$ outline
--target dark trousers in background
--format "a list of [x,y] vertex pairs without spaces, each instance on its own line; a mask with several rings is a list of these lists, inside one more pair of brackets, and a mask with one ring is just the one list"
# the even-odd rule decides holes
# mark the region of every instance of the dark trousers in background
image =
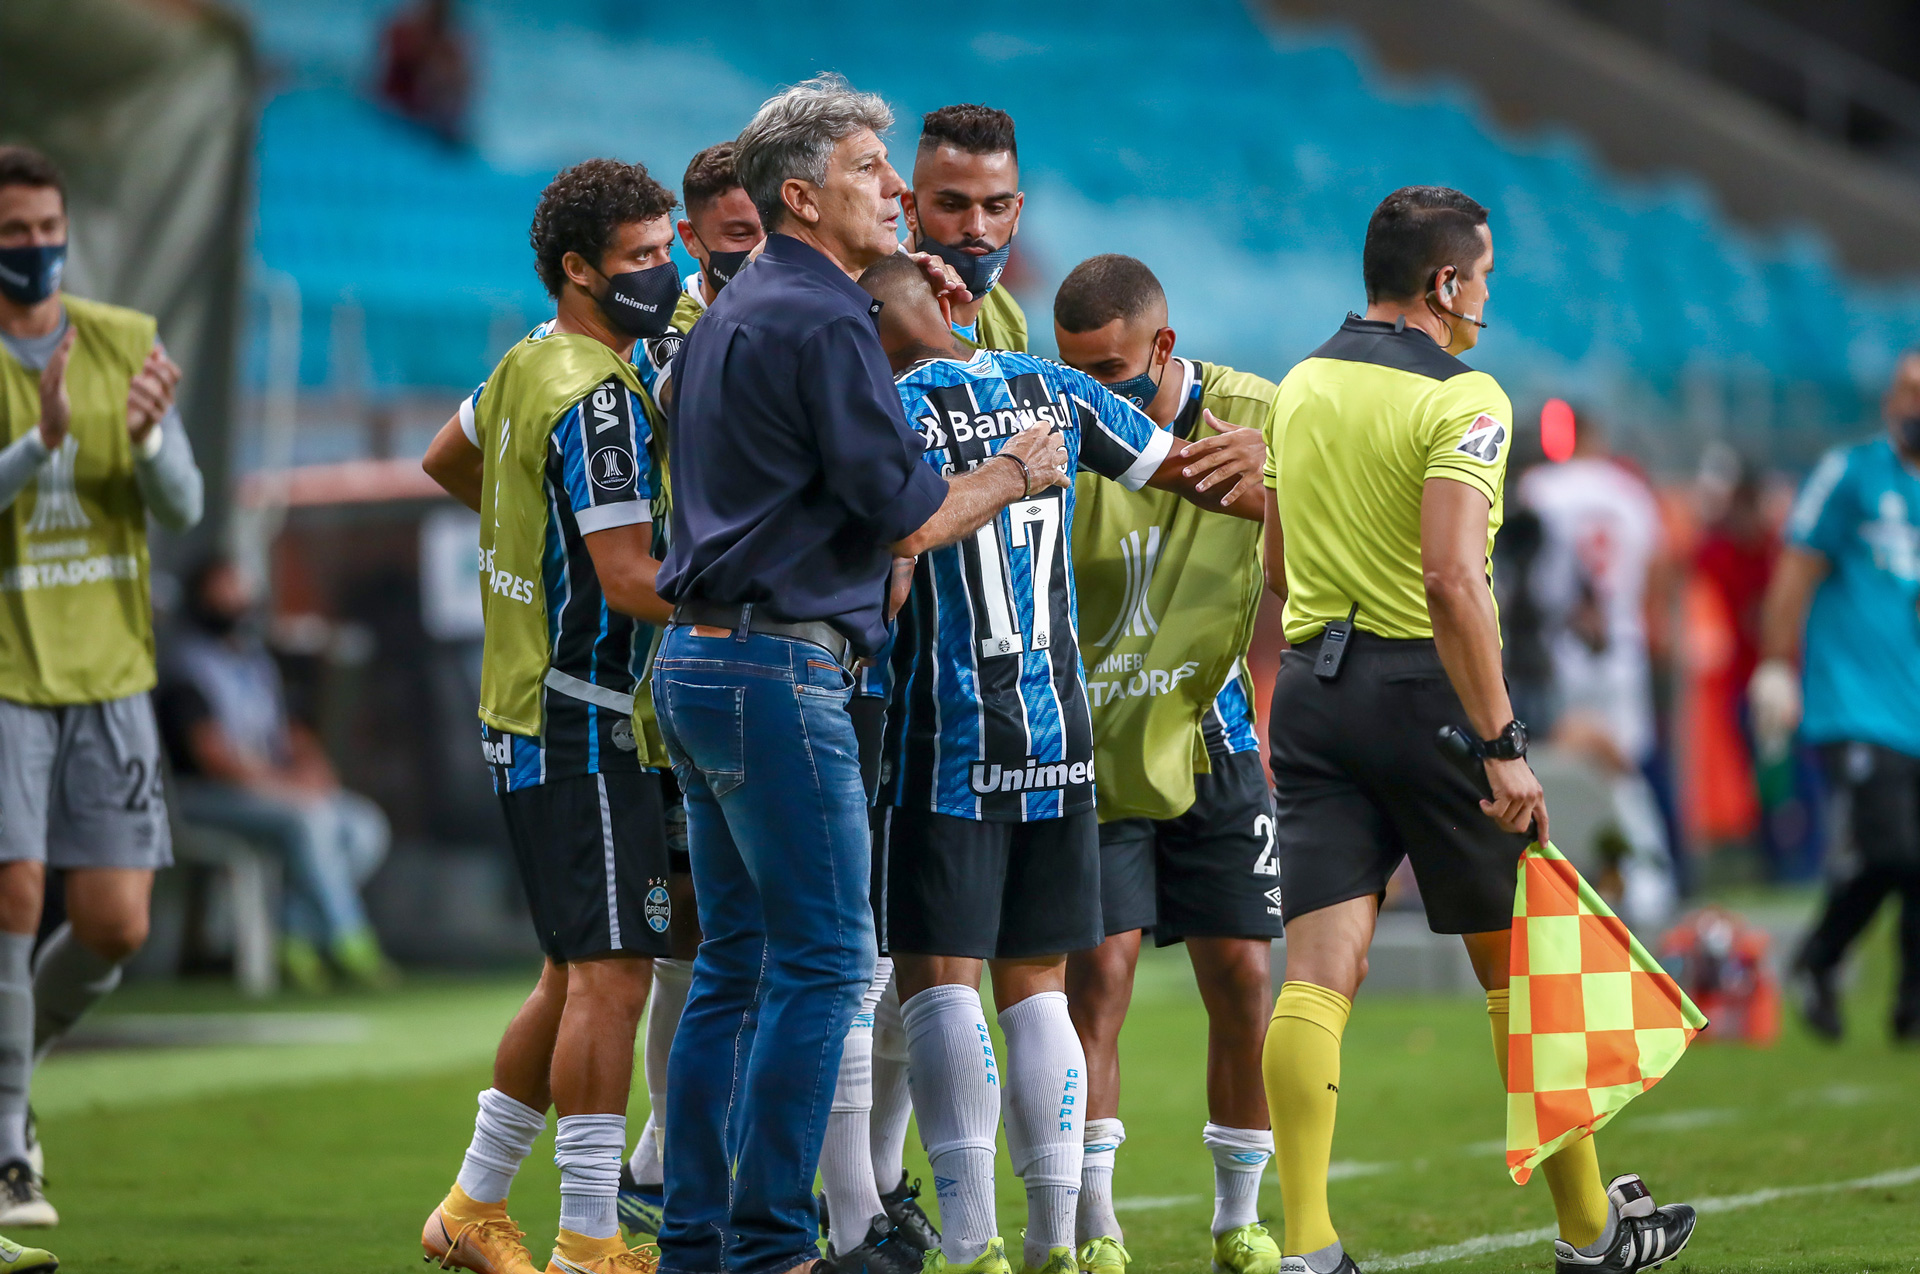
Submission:
[[1885,899],[1896,892],[1902,900],[1899,939],[1902,965],[1896,1014],[1904,1018],[1920,1017],[1920,759],[1873,744],[1856,742],[1825,745],[1820,752],[1832,787],[1837,831],[1831,846],[1828,893],[1822,914],[1801,951],[1801,963],[1817,973],[1837,967],[1856,938],[1868,927]]
[[677,625],[669,629],[654,667],[653,688],[660,724],[687,806],[689,849],[703,937],[669,1062],[665,1217],[658,1240],[664,1274],[767,1274],[818,1257],[813,1184],[846,1032],[875,968],[875,941],[869,897],[870,845],[867,810],[849,704],[852,678],[818,645],[769,635],[699,637]]

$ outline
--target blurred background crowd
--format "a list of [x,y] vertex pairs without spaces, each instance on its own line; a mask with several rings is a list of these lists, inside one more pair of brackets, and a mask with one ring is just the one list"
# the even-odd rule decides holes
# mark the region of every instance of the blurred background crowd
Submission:
[[[177,784],[181,869],[162,882],[144,972],[233,971],[248,986],[385,983],[406,963],[485,963],[531,951],[473,727],[480,629],[473,521],[419,472],[425,442],[507,346],[549,313],[525,242],[528,210],[556,168],[597,153],[645,162],[670,187],[695,151],[732,136],[771,88],[831,66],[911,115],[956,100],[995,104],[1019,121],[1027,212],[1004,284],[1038,317],[1066,269],[1096,251],[1137,254],[1162,278],[1183,349],[1277,379],[1360,302],[1357,261],[1368,209],[1393,186],[1455,185],[1489,205],[1502,246],[1488,332],[1473,359],[1510,389],[1520,427],[1496,569],[1515,704],[1535,735],[1563,846],[1640,927],[1658,932],[1703,893],[1817,880],[1831,839],[1819,769],[1803,748],[1758,746],[1747,700],[1764,597],[1795,488],[1823,451],[1880,430],[1880,396],[1920,326],[1920,25],[1902,4],[1731,0],[1332,5],[1311,0],[1201,0],[1178,7],[1029,0],[1015,23],[981,15],[928,50],[911,45],[884,4],[664,6],[589,0],[13,0],[0,14],[0,136],[41,146],[73,177],[73,291],[149,309],[187,372],[181,405],[209,482],[209,515],[194,539],[164,544],[162,720]],[[1268,616],[1255,647],[1256,683],[1269,686],[1279,630]],[[813,37],[827,9],[843,35],[827,60]]]

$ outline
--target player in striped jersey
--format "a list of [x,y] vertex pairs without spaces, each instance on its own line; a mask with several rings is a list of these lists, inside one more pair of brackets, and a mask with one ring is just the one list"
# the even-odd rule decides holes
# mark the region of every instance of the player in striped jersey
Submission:
[[561,1171],[560,1227],[549,1271],[570,1274],[638,1274],[652,1268],[619,1239],[615,1204],[632,1076],[632,1048],[654,957],[668,954],[667,865],[655,740],[636,736],[635,698],[653,625],[671,614],[654,589],[656,560],[651,556],[652,408],[630,359],[635,339],[664,333],[679,285],[669,254],[673,197],[639,166],[595,159],[562,172],[541,196],[531,235],[541,278],[556,301],[557,317],[514,346],[430,446],[422,467],[452,495],[480,513],[480,561],[486,633],[479,692],[484,744],[546,961],[539,983],[504,1034],[457,1181],[422,1229],[427,1257],[484,1274],[531,1274],[534,1267],[506,1210],[506,1195],[552,1104],[559,1114],[554,1154]]
[[[1202,1137],[1214,1161],[1213,1263],[1223,1274],[1275,1274],[1282,1254],[1258,1218],[1258,1184],[1273,1147],[1260,1070],[1270,999],[1270,945],[1283,932],[1273,845],[1274,803],[1256,734],[1244,660],[1263,588],[1260,526],[1204,516],[1172,497],[1083,480],[1073,547],[1079,600],[1085,620],[1099,790],[1101,881],[1106,941],[1069,961],[1067,994],[1089,1063],[1086,1148],[1077,1224],[1081,1267],[1093,1274],[1120,1274],[1128,1260],[1111,1197],[1114,1157],[1126,1134],[1119,1116],[1119,1033],[1127,1011],[1143,930],[1152,929],[1156,944],[1185,943],[1209,1017],[1208,1118]],[[1086,260],[1069,273],[1055,298],[1055,335],[1064,360],[1131,400],[1176,438],[1203,436],[1208,411],[1258,437],[1271,414],[1279,386],[1257,376],[1177,356],[1164,293],[1150,269],[1131,257],[1109,254]]]
[[[1074,497],[1070,488],[1033,490],[973,536],[919,560],[893,651],[883,799],[893,806],[888,869],[888,922],[909,1045],[914,1106],[932,1162],[945,1232],[924,1269],[1008,1274],[993,1203],[993,1158],[1001,1079],[978,994],[982,963],[991,959],[999,1020],[1008,1040],[1006,1123],[1009,1145],[1029,1198],[1025,1266],[1055,1274],[1074,1271],[1074,1196],[1079,1189],[1085,1062],[1063,995],[1066,954],[1102,940],[1091,727],[1077,642],[1070,545]],[[1213,509],[1229,506],[1264,463],[1264,447],[1231,435],[1184,445],[1082,373],[1026,354],[966,348],[915,265],[901,256],[868,268],[861,285],[882,302],[879,324],[908,420],[925,438],[927,462],[948,474],[1000,460],[1005,440],[1039,422],[1057,428],[1071,470],[1084,468],[1135,490],[1151,483]]]

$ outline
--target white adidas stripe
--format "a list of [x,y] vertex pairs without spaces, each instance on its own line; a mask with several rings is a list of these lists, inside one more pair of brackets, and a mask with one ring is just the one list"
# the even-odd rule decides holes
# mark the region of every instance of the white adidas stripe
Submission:
[[[1459,1260],[1551,1240],[1557,1232],[1552,1226],[1536,1229],[1475,1237],[1458,1243],[1388,1257],[1356,1258],[1368,1274],[1413,1268]],[[1888,1188],[1920,1183],[1920,1165],[1850,1180],[1797,1186],[1767,1188],[1742,1194],[1687,1201],[1701,1214],[1724,1212],[1760,1206],[1783,1199],[1861,1189]]]

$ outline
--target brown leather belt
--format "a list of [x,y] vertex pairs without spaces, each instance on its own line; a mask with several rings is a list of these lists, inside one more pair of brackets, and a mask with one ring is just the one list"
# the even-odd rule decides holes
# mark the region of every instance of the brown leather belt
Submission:
[[758,612],[752,604],[729,605],[689,599],[676,605],[671,623],[681,626],[707,626],[721,628],[737,635],[744,626],[746,632],[792,638],[812,643],[825,649],[841,667],[851,669],[854,658],[848,638],[823,621],[791,622],[779,621]]

